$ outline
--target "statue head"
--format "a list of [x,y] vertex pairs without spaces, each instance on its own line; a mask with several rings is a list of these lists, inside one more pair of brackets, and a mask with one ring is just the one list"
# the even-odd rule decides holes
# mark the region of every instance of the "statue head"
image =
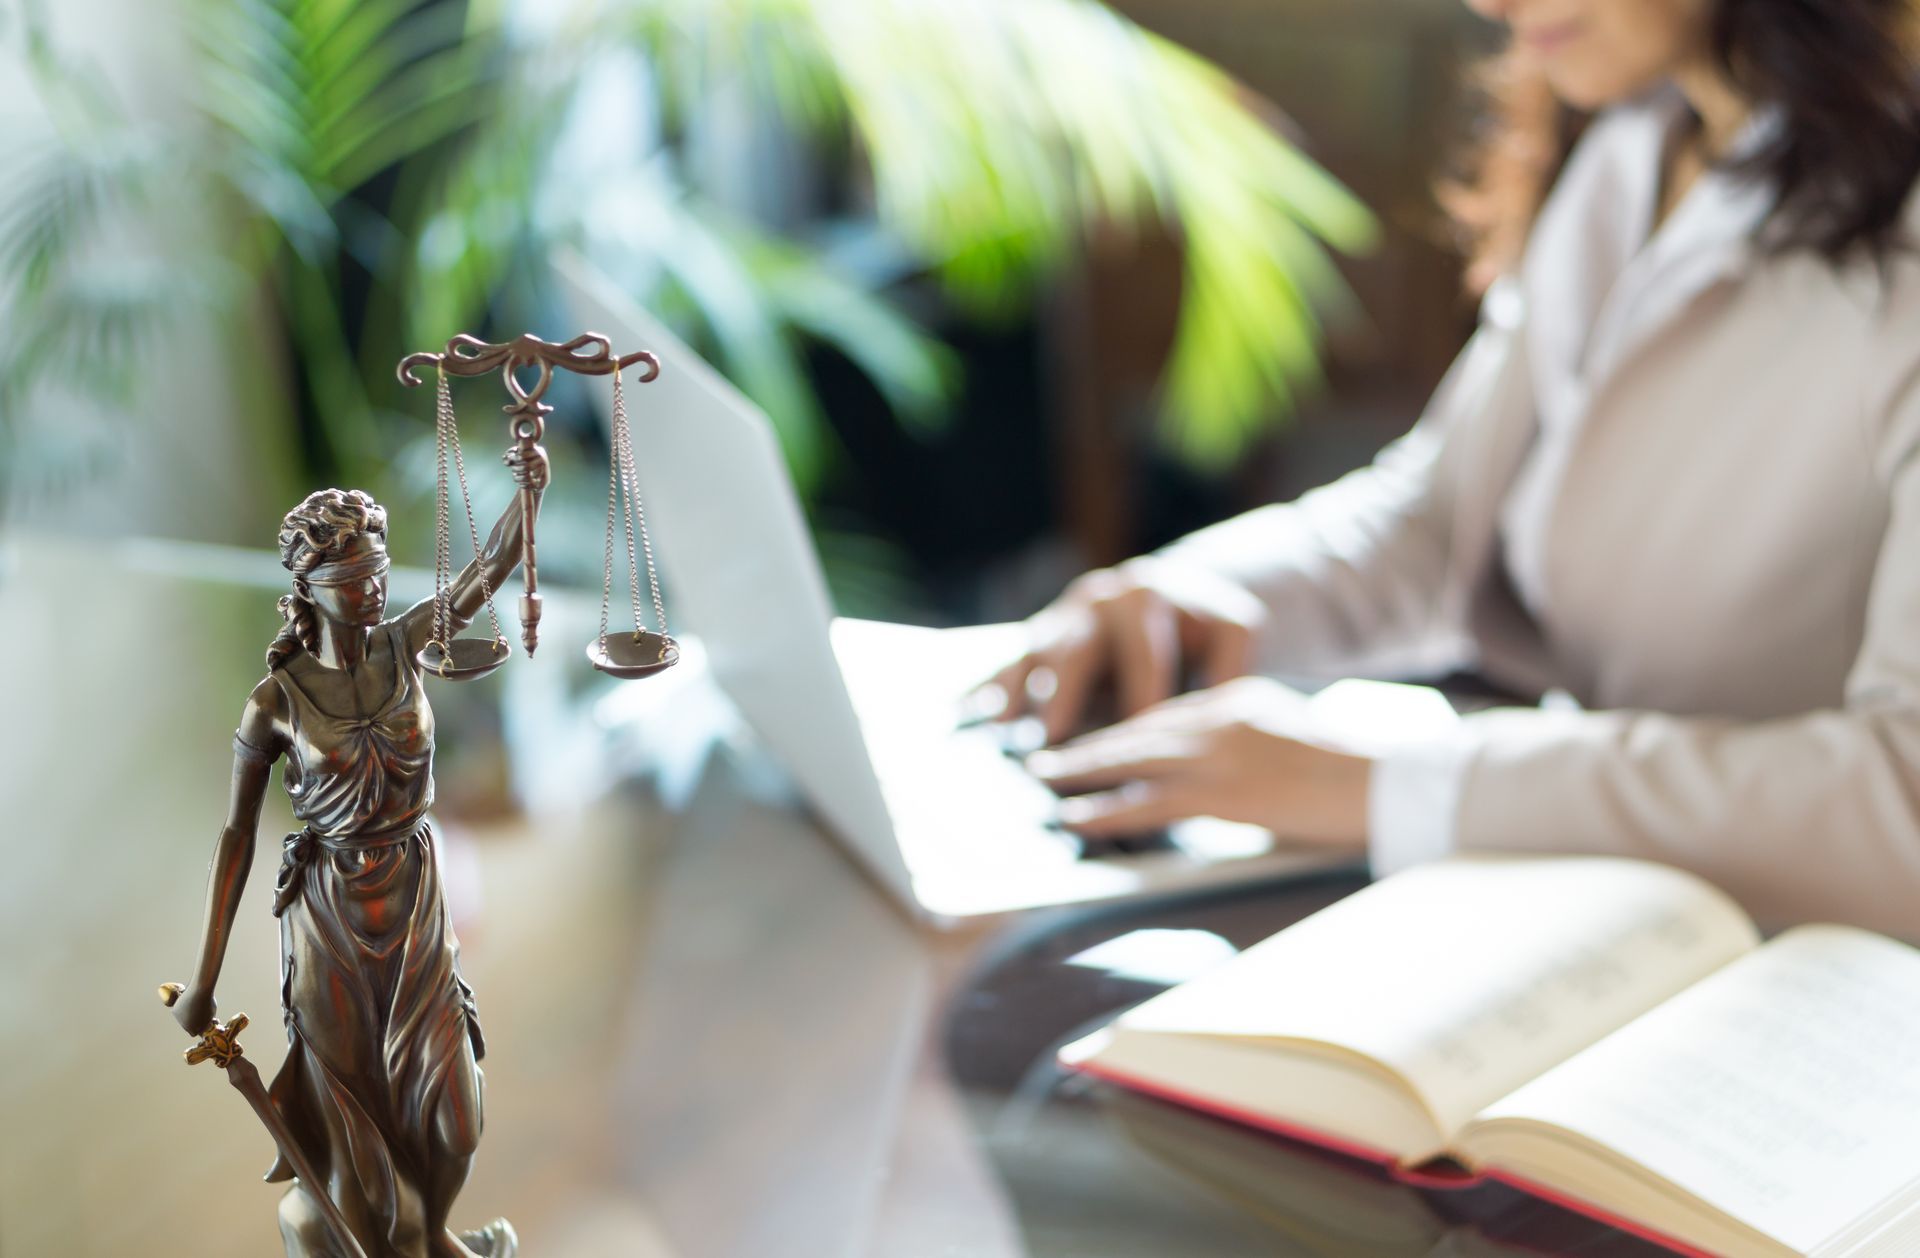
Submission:
[[363,491],[328,489],[314,492],[284,517],[279,535],[282,563],[293,575],[293,591],[278,601],[285,624],[266,654],[269,668],[278,667],[299,650],[318,651],[320,621],[364,629],[380,623],[386,609],[388,558],[386,543],[386,511]]

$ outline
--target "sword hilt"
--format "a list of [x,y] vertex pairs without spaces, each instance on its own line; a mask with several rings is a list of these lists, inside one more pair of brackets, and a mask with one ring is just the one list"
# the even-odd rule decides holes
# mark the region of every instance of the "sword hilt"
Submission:
[[[210,1060],[224,1069],[244,1053],[236,1037],[250,1023],[245,1013],[237,1013],[230,1021],[223,1023],[216,1019],[208,1030],[201,1034],[197,1043],[184,1052],[185,1063],[191,1065]],[[184,985],[177,983],[164,983],[159,986],[159,997],[164,1005],[172,1008],[184,990]]]
[[[228,1024],[216,1020],[184,1056],[189,1065],[210,1059],[226,1070],[229,1082],[246,1098],[333,1232],[335,1242],[351,1258],[368,1258],[367,1252],[327,1191],[325,1178],[318,1176],[296,1140],[292,1138],[284,1120],[263,1085],[258,1070],[243,1055],[236,1036],[249,1023],[245,1013],[237,1013]],[[159,996],[164,1005],[173,1006],[184,991],[183,984],[167,983],[159,986]]]

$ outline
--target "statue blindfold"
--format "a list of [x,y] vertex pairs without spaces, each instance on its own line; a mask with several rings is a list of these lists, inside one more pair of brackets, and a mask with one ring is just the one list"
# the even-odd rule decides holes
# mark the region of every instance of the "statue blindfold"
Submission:
[[385,574],[391,566],[390,556],[384,549],[368,550],[355,557],[318,565],[303,576],[309,585],[336,586],[356,584],[370,577]]

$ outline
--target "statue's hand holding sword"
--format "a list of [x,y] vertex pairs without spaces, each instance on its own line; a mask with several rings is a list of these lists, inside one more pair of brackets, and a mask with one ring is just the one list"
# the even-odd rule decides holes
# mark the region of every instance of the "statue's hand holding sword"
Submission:
[[[185,1061],[190,1065],[210,1060],[225,1070],[230,1083],[245,1097],[312,1198],[349,1258],[367,1258],[366,1253],[298,1145],[294,1142],[251,1060],[244,1056],[236,1037],[249,1022],[245,1013],[238,1013],[227,1024],[209,1017],[207,1027],[198,1033],[198,1043],[185,1051]],[[158,995],[164,1004],[173,1008],[185,989],[180,983],[161,984]]]

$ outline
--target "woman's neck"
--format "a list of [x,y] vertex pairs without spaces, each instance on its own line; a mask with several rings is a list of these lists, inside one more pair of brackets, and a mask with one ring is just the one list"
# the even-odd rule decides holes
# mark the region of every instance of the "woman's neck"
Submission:
[[1719,160],[1729,152],[1751,113],[1751,104],[1727,79],[1716,64],[1703,62],[1687,66],[1673,75],[1673,81],[1701,123],[1701,149],[1708,160]]
[[337,623],[321,617],[318,626],[318,650],[315,655],[324,666],[340,669],[355,668],[366,660],[371,630]]
[[1699,131],[1683,130],[1669,136],[1660,158],[1659,190],[1652,226],[1656,231],[1684,199],[1689,189],[1711,164],[1726,156],[1750,115],[1750,104],[1738,93],[1713,64],[1702,59],[1673,74],[1672,81],[1699,122]]

